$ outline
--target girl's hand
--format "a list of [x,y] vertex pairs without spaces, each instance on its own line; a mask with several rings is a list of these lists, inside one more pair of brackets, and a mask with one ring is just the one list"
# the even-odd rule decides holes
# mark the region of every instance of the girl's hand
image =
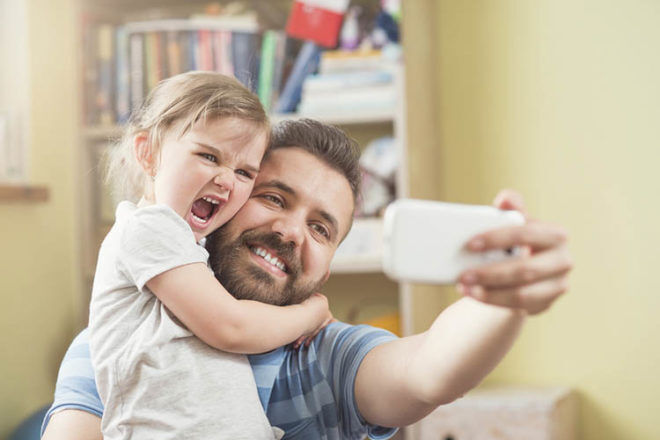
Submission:
[[327,298],[320,293],[314,293],[306,300],[302,304],[308,307],[316,308],[320,308],[321,318],[317,326],[307,333],[299,337],[293,344],[293,348],[298,349],[303,343],[305,347],[309,347],[312,341],[319,332],[329,324],[337,321],[333,316],[329,309]]

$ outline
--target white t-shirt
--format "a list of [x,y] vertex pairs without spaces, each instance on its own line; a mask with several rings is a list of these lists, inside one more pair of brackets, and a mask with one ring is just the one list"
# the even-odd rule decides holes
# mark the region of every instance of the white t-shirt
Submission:
[[98,389],[104,408],[102,431],[105,439],[272,439],[281,437],[282,431],[270,426],[259,400],[254,377],[246,356],[219,351],[202,342],[179,321],[145,285],[153,277],[175,267],[193,263],[207,263],[208,252],[196,243],[190,226],[168,206],[156,205],[140,208],[129,202],[121,202],[116,210],[116,221],[100,248],[90,308],[90,350]]

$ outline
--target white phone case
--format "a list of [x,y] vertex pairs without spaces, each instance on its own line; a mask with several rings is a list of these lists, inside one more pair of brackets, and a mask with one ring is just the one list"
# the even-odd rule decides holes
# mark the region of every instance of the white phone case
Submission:
[[399,199],[388,206],[385,212],[383,230],[383,269],[386,275],[396,280],[434,284],[451,284],[456,282],[459,275],[467,269],[517,256],[520,252],[517,248],[506,250],[494,250],[483,252],[471,252],[466,249],[467,242],[477,234],[493,229],[525,223],[524,217],[518,211],[506,211],[488,206],[454,204],[434,201],[407,199]]

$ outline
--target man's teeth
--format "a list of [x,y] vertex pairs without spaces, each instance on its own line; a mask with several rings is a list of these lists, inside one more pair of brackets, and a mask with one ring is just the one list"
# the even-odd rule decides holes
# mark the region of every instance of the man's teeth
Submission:
[[211,197],[202,197],[202,199],[212,204],[217,205],[220,203],[218,200],[210,198]]
[[260,247],[253,247],[253,253],[265,259],[266,261],[275,266],[284,272],[286,272],[286,267],[283,262],[281,262],[278,258],[273,256],[264,249]]

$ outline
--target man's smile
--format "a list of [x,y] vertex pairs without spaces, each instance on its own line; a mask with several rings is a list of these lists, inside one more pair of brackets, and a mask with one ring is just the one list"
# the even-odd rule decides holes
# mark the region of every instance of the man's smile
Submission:
[[279,277],[286,277],[288,272],[287,262],[274,251],[262,245],[256,244],[248,244],[248,248],[250,252],[252,259],[269,272]]

